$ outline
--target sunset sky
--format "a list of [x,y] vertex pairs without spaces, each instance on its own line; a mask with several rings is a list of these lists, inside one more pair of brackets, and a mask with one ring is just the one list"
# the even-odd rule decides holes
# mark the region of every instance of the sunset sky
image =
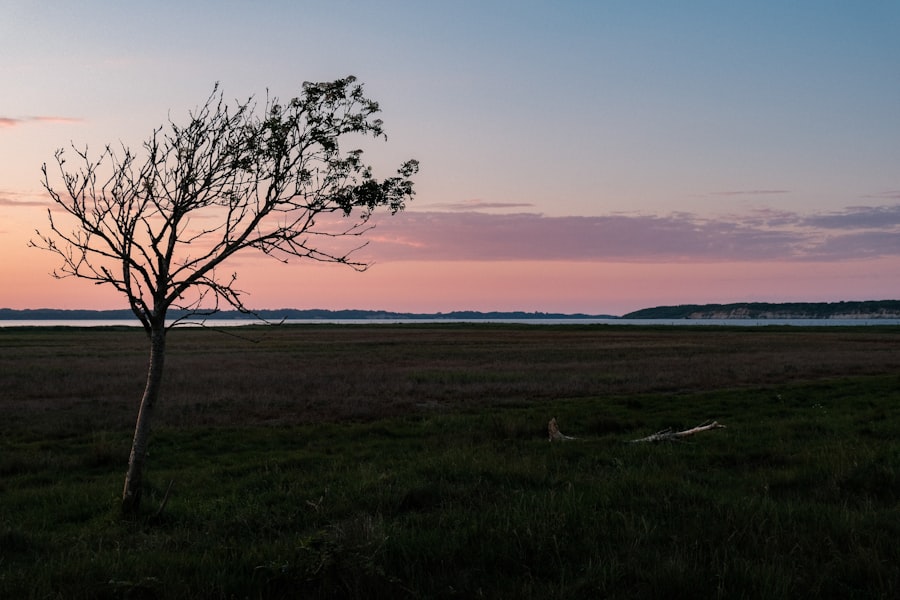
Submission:
[[297,96],[303,81],[324,81],[355,74],[381,106],[389,141],[366,152],[380,176],[388,176],[407,157],[420,160],[416,198],[401,215],[379,219],[363,256],[375,263],[365,274],[332,264],[282,263],[248,254],[232,263],[249,306],[410,311],[511,310],[621,314],[649,306],[695,303],[900,299],[900,1],[528,1],[194,1],[0,1],[0,308],[124,308],[125,300],[111,288],[48,276],[57,263],[51,254],[26,247],[35,229],[46,229],[48,200],[40,185],[40,166],[69,143],[98,150],[110,142],[136,147],[170,116],[178,123],[220,82],[227,98]]

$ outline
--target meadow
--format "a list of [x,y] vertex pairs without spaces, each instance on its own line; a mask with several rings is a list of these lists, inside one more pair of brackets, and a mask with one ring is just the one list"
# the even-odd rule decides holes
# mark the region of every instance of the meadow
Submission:
[[[133,328],[0,328],[0,598],[900,598],[900,327],[781,328],[655,327],[569,325],[371,324],[174,330],[170,335],[165,387],[154,421],[143,513],[133,520],[120,517],[118,501],[149,348],[143,332]],[[686,429],[712,419],[727,426],[674,443],[630,443],[664,428]],[[547,423],[552,416],[574,441],[548,444]]]

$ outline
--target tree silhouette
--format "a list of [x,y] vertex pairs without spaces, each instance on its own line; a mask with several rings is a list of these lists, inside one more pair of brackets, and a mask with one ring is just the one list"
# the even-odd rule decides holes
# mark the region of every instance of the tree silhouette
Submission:
[[[364,96],[362,86],[351,76],[331,82],[304,83],[300,96],[283,103],[269,96],[261,108],[253,97],[229,106],[217,84],[204,104],[192,112],[183,127],[169,118],[167,125],[156,128],[137,154],[126,147],[107,146],[96,159],[73,146],[75,165],[70,167],[63,149],[55,153],[61,187],[54,186],[46,164],[42,166],[43,184],[55,205],[49,212],[49,233],[38,233],[30,245],[54,252],[62,262],[54,277],[77,277],[112,286],[127,298],[128,304],[150,338],[149,371],[136,422],[122,498],[122,511],[133,514],[140,507],[143,467],[148,446],[151,416],[158,398],[165,359],[167,330],[187,318],[212,315],[225,305],[248,313],[234,274],[221,274],[225,263],[235,254],[254,249],[282,261],[303,259],[344,264],[361,271],[367,266],[351,256],[361,246],[335,243],[361,236],[370,229],[369,218],[379,207],[396,214],[414,194],[411,178],[419,168],[416,160],[403,163],[395,176],[378,181],[358,150],[342,151],[339,142],[353,135],[384,137],[378,104]],[[57,212],[76,221],[71,231],[60,223]],[[179,318],[167,321],[169,309],[179,309]]]

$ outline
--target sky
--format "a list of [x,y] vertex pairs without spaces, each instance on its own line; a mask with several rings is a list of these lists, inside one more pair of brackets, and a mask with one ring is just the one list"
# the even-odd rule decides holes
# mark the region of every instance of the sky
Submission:
[[48,275],[58,265],[52,254],[26,246],[37,228],[46,230],[48,201],[39,170],[58,148],[122,144],[135,148],[170,117],[176,122],[206,99],[217,81],[229,98],[298,96],[303,81],[330,81],[353,73],[381,107],[388,141],[366,149],[378,176],[389,176],[408,157],[420,160],[415,199],[397,216],[379,218],[360,257],[372,263],[363,274],[339,265],[280,262],[247,254],[232,262],[248,306],[437,312],[510,310],[621,315],[644,307],[692,303],[837,301],[900,299],[900,1],[645,1],[639,0],[269,1],[0,1],[0,308],[125,308],[125,299],[112,288]]

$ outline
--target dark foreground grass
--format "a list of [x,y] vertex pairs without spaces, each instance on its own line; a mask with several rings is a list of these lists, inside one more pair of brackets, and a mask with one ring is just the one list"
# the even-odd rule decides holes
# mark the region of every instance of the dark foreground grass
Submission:
[[[152,441],[144,515],[128,522],[116,512],[130,436],[128,427],[91,427],[89,416],[57,398],[38,419],[29,410],[5,408],[9,417],[0,427],[0,598],[659,598],[894,598],[900,591],[900,376],[833,367],[829,376],[797,368],[803,377],[747,383],[591,394],[545,395],[523,368],[497,357],[490,369],[455,369],[462,357],[447,343],[443,354],[433,339],[431,350],[395,344],[392,360],[406,361],[412,385],[423,385],[434,394],[404,413],[349,419],[272,419],[280,408],[243,396],[248,421],[185,423],[172,415],[156,430]],[[632,444],[627,441],[667,427],[689,427],[714,418],[728,426],[677,444]],[[567,357],[574,379],[586,378],[592,353],[562,342],[543,350]],[[580,438],[560,445],[546,442],[546,421],[556,415],[563,432]],[[657,364],[666,363],[669,343],[644,348]],[[889,336],[874,336],[872,353],[896,351]],[[494,390],[493,403],[464,397],[473,388]],[[732,340],[722,346],[744,356],[751,345]],[[58,413],[87,422],[80,430],[57,420]],[[171,481],[172,489],[163,511],[155,514]],[[627,351],[607,339],[609,353]],[[548,378],[546,386],[565,386],[565,380]],[[349,340],[342,340],[332,351],[340,356]],[[617,374],[606,368],[600,385]],[[454,405],[448,390],[463,397]],[[65,343],[52,352],[67,355]],[[751,368],[733,364],[735,374]],[[85,360],[75,351],[66,360]]]

